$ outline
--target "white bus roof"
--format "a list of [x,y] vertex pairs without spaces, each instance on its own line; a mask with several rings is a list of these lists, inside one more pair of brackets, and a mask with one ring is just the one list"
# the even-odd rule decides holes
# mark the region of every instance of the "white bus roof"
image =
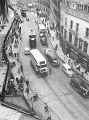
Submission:
[[43,24],[39,24],[39,29],[41,30],[46,29],[45,25]]
[[46,60],[42,54],[38,49],[33,49],[29,51],[31,52],[31,53],[34,57],[37,62],[39,61],[42,62],[40,61],[45,61],[46,63]]

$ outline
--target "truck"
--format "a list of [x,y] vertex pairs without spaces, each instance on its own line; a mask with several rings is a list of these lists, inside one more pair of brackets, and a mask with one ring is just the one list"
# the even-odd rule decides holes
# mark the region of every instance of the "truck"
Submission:
[[47,75],[49,70],[48,69],[47,62],[45,58],[40,51],[41,50],[36,49],[32,49],[31,51],[30,49],[31,57],[31,64],[34,69],[36,72],[36,73],[40,73],[38,74],[42,75],[46,74]]

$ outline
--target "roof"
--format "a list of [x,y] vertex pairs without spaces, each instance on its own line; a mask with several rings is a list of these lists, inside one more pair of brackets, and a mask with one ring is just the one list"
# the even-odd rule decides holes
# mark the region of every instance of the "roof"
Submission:
[[46,60],[42,54],[38,49],[34,49],[30,50],[31,53],[37,61],[46,61]]

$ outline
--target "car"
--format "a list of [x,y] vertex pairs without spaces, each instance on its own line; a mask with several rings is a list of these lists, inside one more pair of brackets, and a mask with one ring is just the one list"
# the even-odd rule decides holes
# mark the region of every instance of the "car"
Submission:
[[[29,43],[30,49],[35,49],[36,47],[36,37],[37,37],[35,32],[34,34],[32,33],[33,34],[29,35]],[[32,29],[31,32],[33,32],[33,31]]]
[[24,53],[26,55],[30,55],[30,49],[29,48],[25,48]]
[[44,50],[45,55],[50,63],[51,63],[51,65],[55,67],[59,67],[60,63],[57,55],[55,51],[55,50],[47,48],[47,49]]
[[39,36],[40,37],[40,41],[42,45],[48,45],[47,42],[47,36],[45,35],[46,34],[41,32]]
[[88,98],[89,96],[89,84],[87,80],[85,79],[80,75],[73,75],[70,81],[70,84],[72,87],[73,88],[81,95],[86,98]]
[[63,63],[62,66],[62,70],[68,77],[72,77],[72,76],[74,73],[70,65],[66,63]]

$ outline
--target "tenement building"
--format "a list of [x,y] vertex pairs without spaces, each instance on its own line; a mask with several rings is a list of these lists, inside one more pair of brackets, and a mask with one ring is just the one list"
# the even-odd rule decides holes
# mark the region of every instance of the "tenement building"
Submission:
[[62,0],[61,7],[61,25],[60,29],[61,35],[61,43],[63,50],[65,54],[69,54],[69,58],[70,57],[76,61],[80,62],[82,66],[83,66],[88,69],[89,69],[89,1],[87,0]]

